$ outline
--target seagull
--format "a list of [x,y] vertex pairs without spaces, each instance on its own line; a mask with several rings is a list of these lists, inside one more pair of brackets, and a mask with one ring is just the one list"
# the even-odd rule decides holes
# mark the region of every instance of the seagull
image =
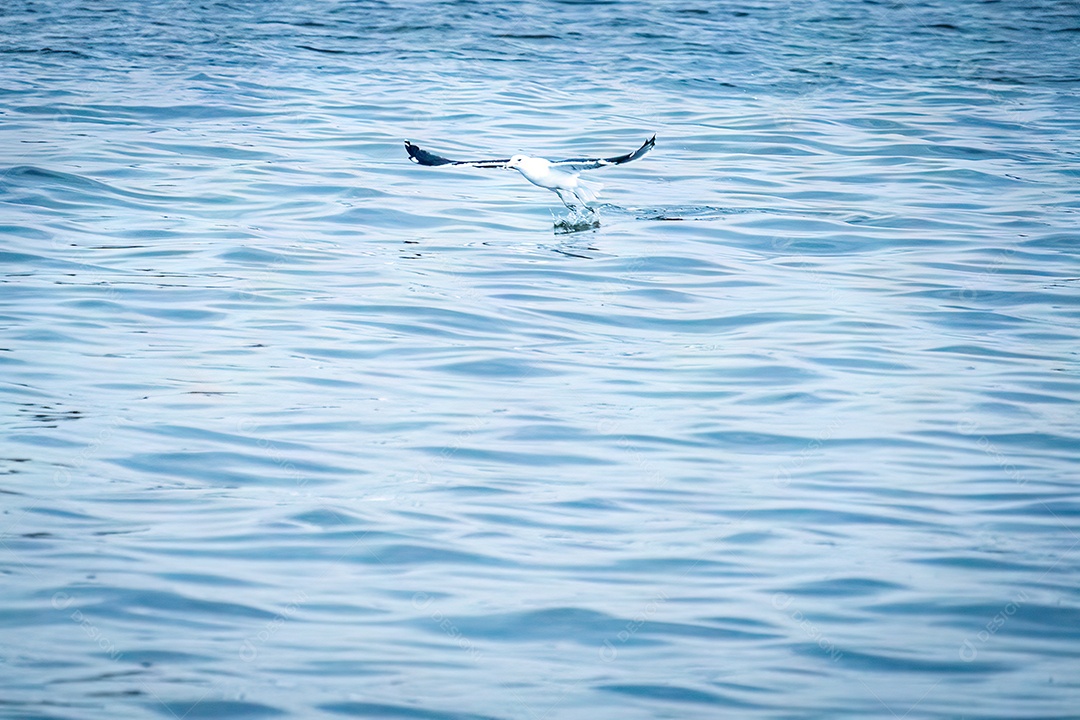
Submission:
[[460,165],[479,168],[517,169],[525,179],[537,186],[552,190],[569,209],[576,211],[582,206],[592,211],[588,204],[596,201],[596,194],[602,186],[579,179],[579,171],[627,163],[643,156],[655,146],[655,134],[635,151],[620,156],[605,158],[582,158],[552,161],[539,157],[517,154],[508,159],[457,161],[442,157],[421,148],[405,139],[405,146],[410,158],[414,163],[427,166]]

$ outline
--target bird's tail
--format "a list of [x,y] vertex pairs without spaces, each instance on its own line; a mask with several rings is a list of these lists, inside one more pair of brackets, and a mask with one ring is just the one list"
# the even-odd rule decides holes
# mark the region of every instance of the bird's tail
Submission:
[[575,196],[583,203],[588,204],[596,201],[598,194],[604,186],[600,183],[582,180],[579,176],[574,191]]

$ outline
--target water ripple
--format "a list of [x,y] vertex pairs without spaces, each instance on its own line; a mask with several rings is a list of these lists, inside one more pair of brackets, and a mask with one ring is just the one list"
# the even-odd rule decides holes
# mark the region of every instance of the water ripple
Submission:
[[[4,404],[0,486],[1,716],[87,719],[125,717],[714,718],[1072,717],[1077,706],[1077,413],[1077,88],[1075,7],[1059,0],[967,4],[837,3],[464,2],[214,3],[12,0],[0,12],[0,397]],[[569,217],[554,195],[511,172],[412,165],[400,145],[405,138],[464,157],[621,153],[656,132],[657,148],[640,162],[595,171],[604,188],[595,223]]]

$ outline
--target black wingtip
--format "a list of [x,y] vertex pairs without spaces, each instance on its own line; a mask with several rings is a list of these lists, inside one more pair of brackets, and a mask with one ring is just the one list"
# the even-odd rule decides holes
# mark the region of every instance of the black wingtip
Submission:
[[406,139],[404,141],[405,147],[411,161],[417,164],[432,164],[423,162],[422,156],[426,153],[420,148]]
[[651,137],[642,144],[642,146],[632,153],[629,154],[618,159],[619,162],[628,162],[640,158],[653,149],[655,145],[656,135],[655,132]]

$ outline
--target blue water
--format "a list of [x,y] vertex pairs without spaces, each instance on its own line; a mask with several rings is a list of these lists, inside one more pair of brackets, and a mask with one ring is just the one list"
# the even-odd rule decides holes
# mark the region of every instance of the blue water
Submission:
[[[730,718],[1079,718],[1080,701],[1080,13],[1072,0],[739,3],[722,1],[503,2],[5,0],[0,22],[0,716],[14,718],[408,718],[416,720]],[[617,155],[657,133],[656,149],[640,161],[589,175],[604,184],[599,228],[568,233],[559,199],[511,172],[411,165],[402,140],[454,157]]]

